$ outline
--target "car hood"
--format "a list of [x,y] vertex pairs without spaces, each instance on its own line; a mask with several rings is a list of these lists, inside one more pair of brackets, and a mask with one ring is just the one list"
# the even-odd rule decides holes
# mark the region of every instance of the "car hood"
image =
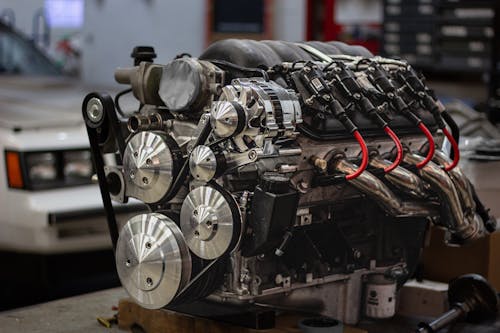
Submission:
[[0,76],[0,127],[10,128],[19,130],[76,126],[81,126],[83,123],[81,112],[81,107],[83,99],[89,90],[77,81],[63,77],[12,77]]

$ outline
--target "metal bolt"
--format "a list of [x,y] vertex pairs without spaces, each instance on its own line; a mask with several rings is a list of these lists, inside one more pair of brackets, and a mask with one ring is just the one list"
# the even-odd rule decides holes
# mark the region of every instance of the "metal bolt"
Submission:
[[251,160],[253,160],[257,158],[257,154],[255,150],[251,150],[250,152],[249,150],[248,157]]
[[327,167],[327,161],[314,155],[310,157],[310,159],[314,166],[323,171],[326,171]]
[[143,184],[146,185],[150,182],[149,181],[147,177],[143,177],[142,180]]
[[135,171],[130,171],[130,178],[133,179],[135,178]]
[[358,93],[354,93],[356,94],[353,94],[353,97],[356,99],[360,99],[361,97],[362,96]]
[[304,67],[303,70],[307,73],[309,73],[311,71],[310,67]]
[[136,159],[138,157],[138,153],[136,150],[133,154],[133,155]]
[[146,161],[146,165],[151,166],[153,163],[151,159],[149,157]]
[[386,95],[391,99],[394,98],[394,93],[390,92]]
[[103,119],[104,113],[102,102],[98,99],[98,98],[94,97],[88,101],[86,109],[87,116],[90,121],[94,123],[97,123]]
[[146,282],[147,286],[151,287],[153,285],[153,281],[149,276],[146,280]]
[[152,246],[150,242],[147,242],[145,245],[145,246],[147,249],[151,249]]

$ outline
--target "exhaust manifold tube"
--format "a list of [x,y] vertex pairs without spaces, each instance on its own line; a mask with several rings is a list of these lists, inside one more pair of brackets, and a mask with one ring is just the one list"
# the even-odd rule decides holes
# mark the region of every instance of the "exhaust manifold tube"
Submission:
[[[474,201],[471,186],[469,182],[461,170],[458,166],[447,172],[453,183],[457,191],[464,209],[464,215],[475,214],[476,205]],[[436,151],[434,157],[434,161],[438,164],[443,166],[451,163],[452,161],[441,151]]]
[[[400,166],[398,166],[391,171],[391,172],[384,174],[384,178],[397,188],[407,194],[415,198],[420,199],[426,199],[430,194],[426,191],[424,182],[419,177],[408,170]],[[391,165],[393,162],[386,160],[379,156],[375,156],[370,159],[370,166],[379,169],[383,169]]]
[[[450,244],[461,244],[474,241],[482,237],[484,233],[482,224],[475,214],[465,214],[461,203],[461,199],[453,181],[441,167],[431,161],[418,171],[420,177],[431,185],[431,187],[445,204],[441,217],[445,219],[445,225],[450,232],[452,237],[448,242]],[[411,164],[416,164],[421,162],[424,158],[415,154],[407,152],[404,157],[404,162]]]
[[[360,176],[349,181],[349,184],[353,185],[357,189],[371,198],[390,215],[398,217],[425,217],[438,216],[439,212],[428,204],[410,201],[403,201],[399,198],[379,179],[369,172],[365,170]],[[334,162],[334,170],[347,174],[351,173],[358,168],[356,165],[342,158]]]

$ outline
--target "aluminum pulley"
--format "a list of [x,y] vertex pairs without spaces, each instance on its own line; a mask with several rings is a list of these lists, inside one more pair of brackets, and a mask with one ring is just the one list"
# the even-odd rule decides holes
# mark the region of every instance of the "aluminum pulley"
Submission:
[[194,148],[190,155],[189,165],[191,174],[193,178],[199,181],[207,182],[216,177],[220,176],[224,171],[227,167],[226,158],[222,152],[212,150],[209,146],[201,145]]
[[118,240],[116,252],[116,265],[120,281],[130,295],[137,303],[146,308],[153,309],[161,308],[169,304],[179,291],[187,285],[191,275],[191,258],[188,247],[180,230],[173,220],[163,214],[155,213],[137,215],[131,218],[122,229]]
[[126,190],[127,195],[138,199],[148,203],[154,203],[160,201],[168,192],[172,183],[180,168],[181,159],[180,150],[175,141],[169,136],[161,132],[147,131],[136,133],[128,142],[124,153],[123,164],[125,172]]
[[189,192],[183,203],[181,210],[181,230],[191,251],[198,256],[204,259],[214,259],[232,250],[239,238],[241,230],[241,216],[237,204],[230,194],[223,189],[212,186],[200,186]]

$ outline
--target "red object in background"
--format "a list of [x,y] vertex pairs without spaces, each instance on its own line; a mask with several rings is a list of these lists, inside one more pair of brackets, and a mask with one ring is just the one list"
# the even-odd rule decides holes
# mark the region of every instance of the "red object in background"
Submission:
[[[378,38],[361,39],[357,38],[346,38],[342,36],[347,26],[335,23],[336,0],[307,0],[306,35],[306,40],[318,40],[327,41],[338,40],[353,45],[359,45],[364,47],[371,51],[372,53],[377,54],[380,47],[380,42]],[[361,24],[368,29],[380,30],[380,24],[374,24]]]
[[57,42],[56,49],[56,50],[61,51],[64,55],[68,56],[70,55],[74,55],[75,53],[74,49],[72,48],[70,40],[65,38]]
[[[324,9],[323,13],[326,14],[330,13],[330,15],[325,15],[323,22],[324,40],[338,40],[340,34],[342,30],[342,26],[336,23],[334,19],[335,17],[335,0],[323,0],[324,4]],[[313,0],[307,0],[310,1],[315,1]]]

